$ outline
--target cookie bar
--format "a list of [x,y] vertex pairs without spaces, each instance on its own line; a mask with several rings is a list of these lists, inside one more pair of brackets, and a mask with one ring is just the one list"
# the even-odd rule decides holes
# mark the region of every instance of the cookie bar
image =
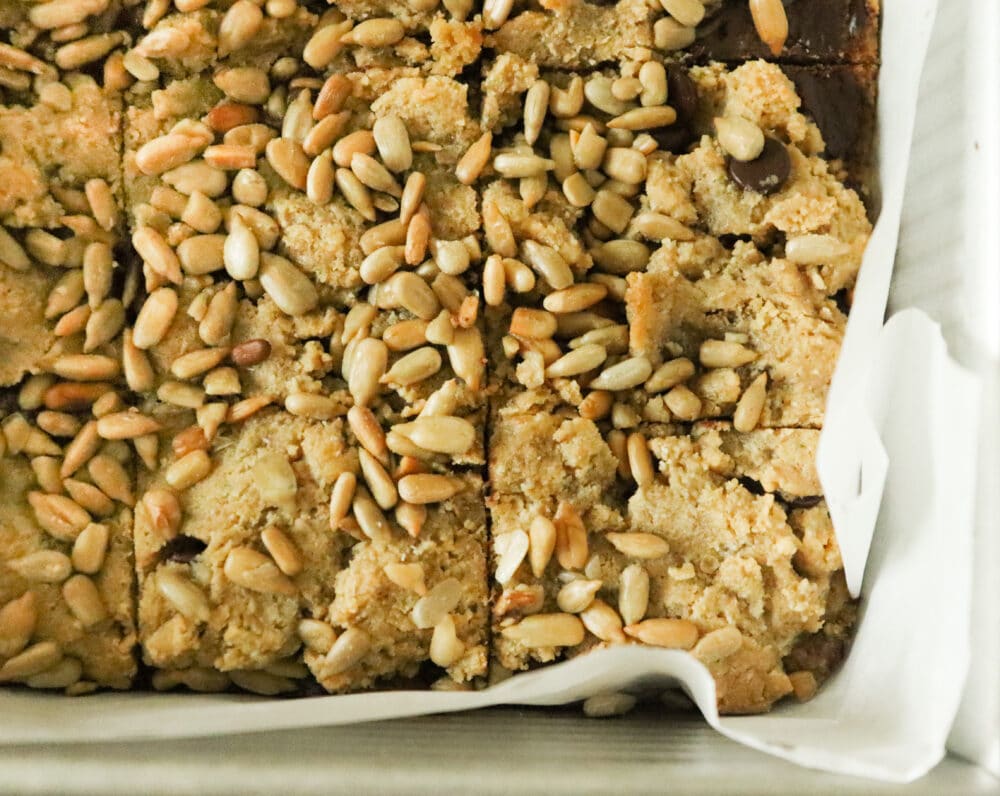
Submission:
[[[132,90],[127,122],[125,163],[134,243],[142,260],[145,286],[131,340],[148,378],[132,389],[149,396],[141,412],[160,427],[159,453],[143,482],[146,495],[178,508],[165,536],[142,505],[137,514],[141,644],[157,687],[225,688],[231,684],[260,693],[308,690],[310,677],[329,691],[356,690],[442,668],[459,684],[486,672],[485,498],[476,468],[484,463],[485,371],[477,297],[461,277],[480,257],[476,192],[456,178],[454,164],[482,132],[469,110],[468,87],[445,75],[381,63],[362,71],[343,71],[344,61],[287,69],[279,62],[236,67],[213,60],[213,75],[183,75],[183,64]],[[278,590],[257,597],[237,564],[263,556],[265,566],[279,569]],[[163,580],[197,596],[197,612],[166,595]],[[267,485],[275,467],[291,491],[276,506]],[[240,81],[218,80],[226,69],[240,69]],[[299,564],[286,573],[281,555],[287,551]],[[217,530],[219,506],[232,519]],[[254,80],[267,91],[246,92]]]
[[121,140],[120,98],[100,87],[91,77],[76,73],[59,80],[55,73],[45,83],[38,79],[39,94],[23,93],[18,99],[27,104],[0,106],[0,303],[6,320],[0,333],[0,385],[14,385],[27,374],[49,369],[59,353],[105,355],[104,347],[120,332],[124,310],[113,281],[121,186],[119,147]]
[[84,695],[99,687],[128,689],[136,673],[131,522],[135,497],[131,449],[122,442],[106,438],[100,417],[116,406],[116,395],[110,392],[96,402],[92,414],[50,409],[65,392],[48,377],[29,379],[16,395],[6,398],[0,436],[4,451],[0,463],[0,627],[0,681]]
[[[759,378],[767,392],[757,422],[764,427],[820,428],[827,394],[847,320],[834,301],[815,286],[796,264],[785,259],[766,259],[753,245],[739,244],[729,253],[710,237],[691,244],[665,245],[651,258],[646,271],[629,275],[626,301],[629,321],[629,353],[650,360],[654,369],[692,371],[684,381],[697,399],[698,408],[675,405],[675,417],[689,421],[704,417],[734,417],[740,400]],[[646,393],[663,394],[668,405],[679,400],[671,377],[664,385],[646,382]],[[713,255],[688,257],[701,247],[723,257],[723,263],[713,262]],[[638,396],[640,406],[649,396]]]
[[[0,336],[0,385],[20,387],[3,395],[0,448],[0,681],[84,695],[99,687],[128,689],[136,674],[131,528],[134,499],[133,448],[107,434],[101,419],[122,405],[115,388],[120,385],[120,335],[125,322],[125,288],[116,250],[121,228],[121,99],[114,71],[90,68],[126,41],[123,33],[112,30],[119,10],[107,6],[6,4],[0,16],[3,66],[0,113],[0,304],[5,320]],[[75,26],[76,34],[67,40],[56,33],[64,25]]]
[[[501,667],[518,670],[608,644],[636,642],[694,650],[715,675],[723,712],[759,712],[791,692],[807,698],[841,655],[852,615],[813,463],[825,399],[846,321],[844,310],[871,227],[861,198],[843,183],[848,167],[830,152],[783,66],[758,61],[731,68],[719,63],[690,67],[644,59],[580,75],[552,73],[505,52],[485,71],[483,116],[508,130],[495,143],[493,170],[481,179],[487,256],[482,276],[495,397],[491,404],[489,448],[494,574],[494,653]],[[669,112],[655,103],[663,94],[670,98]]]
[[630,0],[607,2],[580,0],[576,2],[484,3],[485,46],[498,54],[511,53],[542,67],[584,69],[616,62],[643,47],[691,63],[724,62],[736,64],[759,59],[775,60],[790,64],[878,64],[879,0],[764,0],[753,13],[747,0],[663,0],[659,5]]
[[[265,408],[240,424],[228,424],[220,430],[209,452],[176,450],[164,468],[148,479],[136,516],[136,552],[140,581],[139,618],[144,660],[155,668],[154,685],[160,689],[180,684],[200,690],[219,690],[231,683],[258,693],[282,693],[305,689],[309,672],[329,691],[358,690],[389,677],[414,677],[429,660],[461,682],[485,671],[485,525],[481,482],[470,474],[412,471],[395,485],[380,461],[388,462],[387,451],[375,458],[357,441],[354,418],[314,419]],[[189,462],[196,458],[205,462],[195,471]]]
[[[698,424],[685,434],[642,437],[649,461],[639,483],[608,485],[618,479],[613,452],[595,431],[562,434],[564,442],[531,467],[537,479],[532,490],[493,495],[494,593],[495,652],[501,665],[515,670],[600,647],[630,642],[692,651],[715,675],[721,711],[729,713],[760,712],[788,693],[811,691],[836,663],[830,655],[841,650],[852,617],[832,532],[813,467],[818,432],[802,430],[763,430],[741,435],[725,423]],[[806,669],[804,647],[824,649],[828,655]],[[543,430],[530,419],[519,426],[525,437]],[[557,473],[574,473],[571,489],[562,479],[544,480]],[[587,472],[575,462],[592,462]],[[564,421],[586,426],[590,421]]]
[[[838,303],[853,286],[871,227],[859,196],[838,178],[839,162],[825,160],[822,132],[803,112],[793,83],[779,66],[756,61],[730,70],[718,64],[684,70],[652,62],[622,67],[621,75],[656,72],[667,84],[692,143],[659,139],[659,128],[630,130],[616,125],[615,119],[644,118],[658,106],[638,106],[597,93],[626,78],[605,73],[591,76],[580,97],[583,111],[593,112],[563,133],[559,117],[542,125],[533,152],[519,130],[495,156],[494,167],[502,179],[484,180],[483,211],[490,266],[498,273],[495,300],[484,265],[484,283],[496,377],[502,385],[535,389],[548,385],[575,406],[585,401],[651,422],[692,421],[708,417],[735,417],[745,394],[739,425],[750,431],[744,410],[753,406],[754,426],[818,428],[846,319]],[[511,76],[506,85],[496,80],[485,101],[499,119],[509,119],[503,110],[522,87],[535,92],[545,77],[518,80]],[[735,148],[747,128],[769,149],[747,169],[725,147]]]
[[502,10],[511,9],[512,3],[489,2],[484,5],[483,21],[486,28],[485,46],[497,54],[510,54],[541,67],[581,69],[618,61],[633,48],[650,48],[654,42],[654,20],[659,14],[644,0],[621,0],[609,3],[581,0],[577,2],[548,2],[516,4],[506,17]]
[[188,77],[213,71],[216,80],[236,80],[244,69],[257,69],[279,78],[285,69],[297,64],[320,73],[330,68],[339,72],[386,67],[413,67],[429,73],[455,75],[477,58],[482,44],[481,25],[472,4],[404,3],[393,0],[351,0],[337,4],[282,2],[261,5],[244,0],[235,2],[209,0],[181,10],[166,4],[146,5],[135,25],[143,30],[129,56],[138,80],[154,80],[160,71],[174,77]]

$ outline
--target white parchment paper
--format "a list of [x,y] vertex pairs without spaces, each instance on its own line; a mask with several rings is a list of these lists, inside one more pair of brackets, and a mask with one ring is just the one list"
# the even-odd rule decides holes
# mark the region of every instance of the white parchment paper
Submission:
[[[820,472],[841,543],[851,588],[863,596],[863,614],[855,643],[843,668],[811,703],[783,705],[768,716],[721,718],[716,714],[714,685],[706,670],[686,653],[634,647],[607,650],[515,677],[489,689],[472,693],[393,692],[279,701],[241,695],[103,694],[77,701],[46,694],[0,692],[0,744],[188,737],[337,724],[473,709],[496,704],[558,705],[605,691],[680,685],[693,697],[712,726],[733,739],[803,765],[896,781],[910,780],[929,770],[940,759],[961,695],[969,658],[972,533],[976,491],[975,444],[979,413],[979,380],[950,359],[940,328],[919,310],[902,311],[883,327],[904,192],[919,77],[934,19],[936,0],[884,0],[883,53],[879,108],[882,213],[865,259],[830,404],[819,459]],[[931,182],[917,189],[934,191]]]
[[969,0],[941,5],[922,82],[897,261],[889,308],[918,307],[939,323],[953,357],[985,378],[979,425],[978,486],[972,581],[971,638],[972,658],[962,703],[949,740],[949,749],[978,763],[1000,777],[1000,503],[1000,223],[1000,57],[1000,4],[993,0]]

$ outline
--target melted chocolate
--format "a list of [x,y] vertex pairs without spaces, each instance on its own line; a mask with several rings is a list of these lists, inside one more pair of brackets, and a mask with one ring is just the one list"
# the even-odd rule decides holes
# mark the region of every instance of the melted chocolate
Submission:
[[[779,59],[792,63],[861,61],[874,59],[873,42],[865,39],[874,33],[873,13],[865,0],[785,0],[789,23],[789,37]],[[699,60],[739,61],[760,58],[774,59],[769,50],[761,41],[754,27],[747,0],[729,0],[699,27],[699,38],[688,50],[689,55]]]
[[849,68],[813,68],[789,67],[784,70],[793,81],[803,104],[803,109],[815,122],[820,129],[826,144],[826,156],[830,158],[849,158],[857,155],[857,146],[867,118],[870,113],[869,100],[855,73]]

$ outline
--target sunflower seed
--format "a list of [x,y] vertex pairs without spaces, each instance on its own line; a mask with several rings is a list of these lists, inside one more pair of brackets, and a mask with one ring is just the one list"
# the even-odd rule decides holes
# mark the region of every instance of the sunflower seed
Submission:
[[[352,23],[348,19],[341,22],[323,25],[318,28],[306,44],[302,56],[303,60],[314,69],[321,70],[328,66],[336,57],[343,48],[342,37],[350,28]],[[344,76],[337,75],[345,80]]]
[[277,527],[271,525],[261,533],[262,542],[281,572],[289,577],[293,577],[301,572],[304,566],[301,554],[291,539]]
[[340,674],[350,669],[359,663],[372,647],[371,637],[363,629],[352,627],[339,636],[324,659],[323,664],[323,672],[329,676]]
[[211,460],[205,450],[193,450],[175,461],[166,469],[164,477],[168,485],[175,489],[182,490],[187,488],[202,480],[208,475],[212,468]]
[[347,378],[349,390],[357,405],[366,406],[378,393],[380,380],[385,373],[388,359],[388,349],[382,341],[371,338],[366,338],[358,343]]
[[629,694],[618,692],[599,694],[585,700],[582,707],[584,715],[590,718],[608,718],[627,714],[634,708],[637,702],[636,698]]
[[346,517],[352,506],[356,489],[356,476],[350,472],[343,472],[337,478],[331,491],[331,496],[329,510],[331,530],[338,531],[340,521]]
[[157,592],[182,615],[193,622],[202,623],[209,621],[211,611],[210,604],[203,590],[197,585],[177,571],[169,569],[161,569],[156,573],[155,580]]
[[626,625],[632,625],[642,620],[648,608],[650,581],[649,576],[645,569],[639,564],[631,564],[622,571],[619,584],[619,611]]
[[10,658],[21,652],[28,643],[36,628],[38,616],[37,599],[34,592],[28,591],[19,597],[9,601],[0,608],[0,658]]
[[689,650],[693,648],[697,642],[700,634],[698,628],[694,623],[687,620],[670,618],[652,618],[624,627],[626,634],[640,641],[645,644],[667,648]]
[[447,578],[438,583],[416,602],[411,612],[411,618],[417,628],[424,629],[431,628],[438,624],[448,614],[456,608],[462,596],[463,590],[461,582],[455,578]]
[[767,374],[765,372],[758,375],[744,392],[737,405],[733,417],[733,427],[740,432],[749,432],[754,430],[758,425],[766,400]]
[[469,147],[456,166],[455,172],[459,182],[465,185],[470,185],[476,181],[490,160],[492,148],[492,133],[487,131]]
[[473,327],[455,329],[453,340],[447,347],[448,356],[453,371],[460,378],[474,391],[478,391],[481,387],[485,371],[484,348],[482,337],[478,329]]
[[283,180],[291,186],[299,190],[304,191],[307,185],[307,179],[310,161],[299,142],[285,138],[276,138],[268,142],[265,152],[268,162]]
[[6,661],[0,669],[0,682],[7,682],[27,678],[45,671],[57,665],[62,658],[62,649],[53,641],[42,641],[33,645]]
[[108,526],[97,523],[89,523],[77,537],[73,545],[71,559],[73,568],[77,571],[86,574],[96,574],[102,568],[106,555],[110,536]]
[[664,557],[669,551],[669,545],[663,538],[654,534],[641,532],[630,532],[628,533],[608,533],[605,537],[617,550],[630,557],[641,559],[654,559]]
[[442,502],[448,500],[463,489],[463,482],[458,478],[444,475],[430,474],[415,474],[402,477],[398,484],[399,496],[406,502],[419,505]]
[[439,666],[447,668],[457,662],[465,652],[465,646],[458,637],[454,618],[449,614],[444,617],[434,627],[429,650],[429,656],[432,662]]
[[598,580],[577,579],[563,585],[557,595],[557,604],[560,610],[572,614],[579,614],[588,608],[592,603],[597,593],[603,585],[602,581]]
[[304,315],[312,311],[318,303],[318,294],[311,280],[300,270],[288,260],[282,257],[265,252],[261,254],[259,277],[262,286],[278,307],[285,313],[294,317]]
[[437,350],[429,346],[425,346],[415,350],[396,361],[381,379],[382,383],[400,386],[409,386],[420,382],[438,372],[442,365],[442,359]]
[[772,55],[776,57],[781,54],[788,36],[788,21],[783,0],[750,0],[750,9],[755,28],[759,36],[771,51]]
[[338,168],[335,172],[334,178],[336,184],[350,205],[362,215],[367,221],[374,221],[376,217],[376,212],[369,189],[361,182],[353,172],[346,168]]
[[501,632],[504,637],[529,648],[535,648],[565,646],[575,646],[583,642],[585,635],[584,625],[577,616],[563,613],[554,614],[537,614],[523,618],[519,623],[504,628]]
[[78,574],[70,578],[63,584],[62,591],[63,598],[72,614],[86,629],[103,621],[109,615],[96,585],[87,575]]
[[657,49],[668,51],[675,51],[685,49],[695,41],[696,35],[695,28],[682,25],[670,16],[655,21],[654,26],[654,43]]
[[405,29],[399,20],[392,18],[376,18],[366,20],[357,24],[348,32],[341,36],[341,42],[345,44],[351,44],[372,49],[391,46],[401,41],[405,35]]
[[475,444],[477,436],[475,427],[466,419],[452,416],[430,416],[419,418],[412,422],[393,426],[393,430],[407,437],[420,447],[428,451],[452,455],[466,454]]
[[155,272],[167,280],[176,284],[180,284],[182,280],[181,266],[177,256],[169,246],[161,234],[151,227],[140,227],[132,234],[132,242],[136,251],[147,265]]
[[249,590],[267,594],[281,594],[287,596],[297,595],[297,588],[287,575],[282,572],[271,558],[249,547],[237,547],[230,550],[223,567],[223,572],[228,580]]
[[68,578],[72,571],[72,564],[69,558],[63,553],[53,550],[42,550],[17,558],[8,560],[5,565],[27,581],[47,583],[59,583]]

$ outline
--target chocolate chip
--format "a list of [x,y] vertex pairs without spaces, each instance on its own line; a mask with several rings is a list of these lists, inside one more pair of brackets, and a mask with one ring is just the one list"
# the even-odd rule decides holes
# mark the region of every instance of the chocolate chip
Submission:
[[732,180],[746,190],[752,190],[765,195],[774,193],[782,189],[791,174],[791,160],[785,145],[776,139],[769,137],[765,139],[764,149],[759,157],[752,161],[743,162],[730,158],[728,162],[728,170]]
[[699,98],[697,87],[686,68],[676,64],[671,64],[667,66],[668,103],[676,112],[680,122],[688,123],[692,121],[698,110]]
[[161,560],[171,561],[179,563],[189,563],[207,547],[206,543],[194,537],[183,535],[179,535],[166,543],[159,551]]
[[745,234],[740,235],[732,234],[721,234],[717,237],[721,245],[730,251],[734,249],[737,243],[742,242],[751,242],[753,239],[751,235]]
[[823,500],[823,496],[804,496],[788,499],[784,501],[789,508],[794,509],[805,509],[812,508],[820,504]]
[[653,135],[662,151],[678,154],[687,153],[688,147],[698,139],[692,131],[692,123],[698,110],[699,98],[697,87],[685,67],[675,64],[670,64],[666,67],[668,91],[668,103],[677,112],[677,121],[670,126],[657,128],[648,131]]
[[756,496],[762,496],[767,493],[762,484],[758,481],[747,476],[743,476],[738,478],[739,483],[750,493]]
[[849,291],[845,288],[835,294],[833,298],[838,308],[844,315],[849,315],[851,308],[851,301],[852,297]]
[[657,142],[660,150],[676,154],[685,154],[696,138],[687,125],[674,123],[674,125],[654,129],[649,131]]

